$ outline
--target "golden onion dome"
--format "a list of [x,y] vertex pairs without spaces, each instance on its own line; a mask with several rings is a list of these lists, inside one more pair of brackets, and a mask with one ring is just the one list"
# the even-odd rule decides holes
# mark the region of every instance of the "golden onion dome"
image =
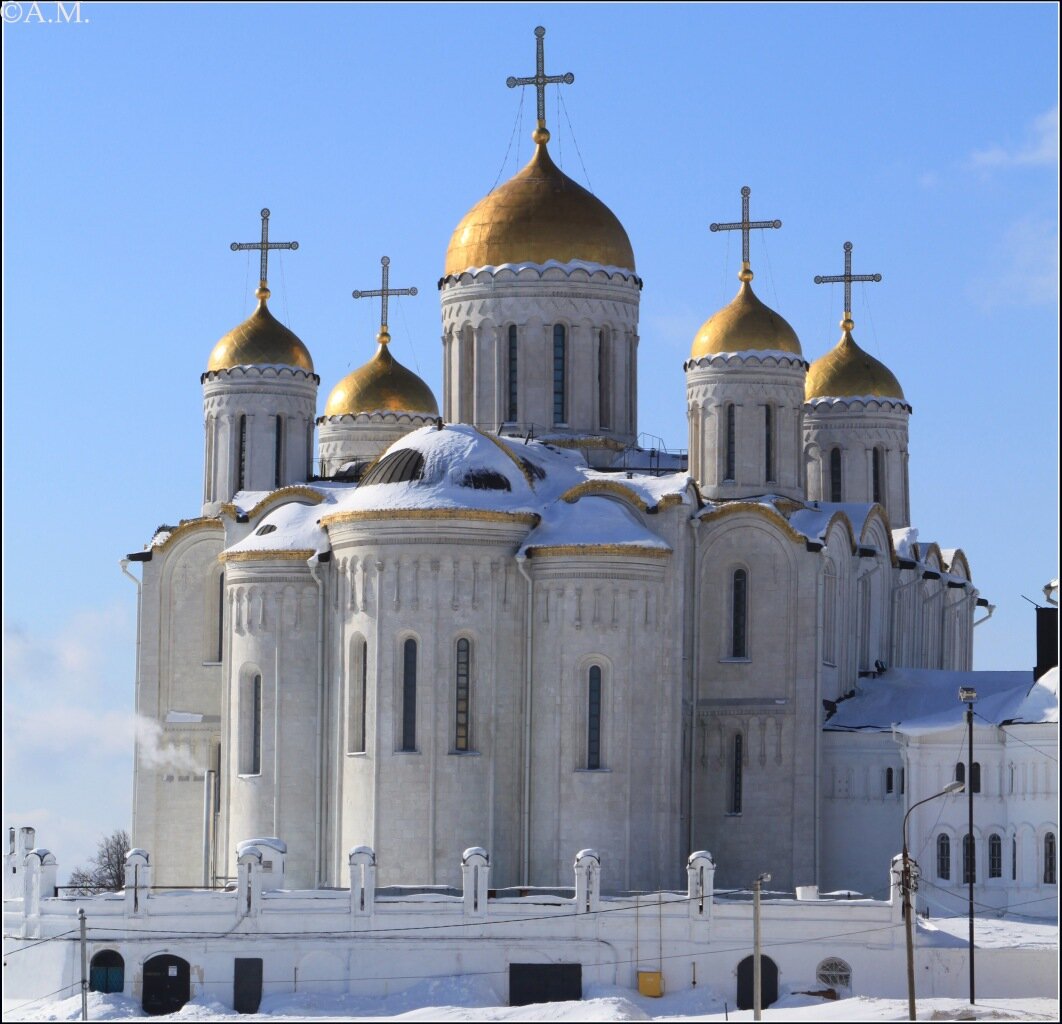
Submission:
[[290,330],[275,319],[269,311],[266,302],[270,294],[268,288],[260,287],[256,293],[260,303],[249,318],[229,332],[217,342],[208,359],[208,372],[225,370],[244,365],[281,365],[297,367],[308,372],[313,372],[312,358],[304,343]]
[[388,346],[390,335],[384,331],[376,336],[380,346],[371,360],[342,379],[331,392],[324,411],[326,417],[373,412],[378,411],[438,416],[438,406],[430,388],[421,378],[397,362],[390,353]]
[[578,260],[635,271],[634,255],[627,233],[615,215],[599,199],[565,175],[551,160],[546,145],[550,133],[541,127],[534,134],[537,150],[529,163],[518,174],[478,202],[461,221],[453,233],[447,251],[444,275],[458,274],[471,268],[524,262],[542,264],[550,260],[566,263]]
[[759,351],[781,351],[802,355],[801,345],[795,332],[785,319],[761,302],[751,288],[752,272],[746,267],[738,275],[742,283],[736,296],[727,306],[717,312],[704,323],[695,337],[691,351],[691,359],[728,352]]
[[806,399],[872,396],[904,400],[904,393],[895,375],[882,363],[861,349],[851,335],[852,320],[846,318],[842,323],[843,334],[835,348],[812,363],[806,376],[805,391]]

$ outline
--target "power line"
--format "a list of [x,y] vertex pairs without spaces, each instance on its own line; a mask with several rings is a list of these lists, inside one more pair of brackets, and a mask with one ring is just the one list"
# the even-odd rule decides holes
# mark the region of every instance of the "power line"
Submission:
[[[19,947],[10,949],[4,952],[5,958],[9,955],[27,950],[51,941],[55,941],[79,931],[79,928],[74,928],[50,937]],[[4,936],[7,938],[12,936]]]

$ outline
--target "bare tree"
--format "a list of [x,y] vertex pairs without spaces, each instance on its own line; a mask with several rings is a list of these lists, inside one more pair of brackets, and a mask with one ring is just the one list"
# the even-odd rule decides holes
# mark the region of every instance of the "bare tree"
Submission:
[[69,883],[71,890],[80,895],[85,895],[111,891],[121,891],[125,886],[125,856],[131,848],[131,841],[128,833],[122,828],[100,838],[96,853],[90,860],[88,868],[76,867],[72,870]]

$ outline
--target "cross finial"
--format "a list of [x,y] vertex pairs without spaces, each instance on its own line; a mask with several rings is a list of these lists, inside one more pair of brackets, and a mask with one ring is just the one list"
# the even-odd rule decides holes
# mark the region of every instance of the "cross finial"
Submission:
[[352,295],[354,299],[373,297],[381,297],[381,325],[377,340],[380,344],[385,345],[390,342],[390,335],[388,329],[388,296],[417,295],[417,288],[413,287],[401,289],[389,289],[389,257],[383,255],[381,259],[382,273],[381,289],[367,290],[353,290]]
[[847,240],[844,244],[845,268],[843,275],[815,276],[813,281],[817,284],[843,282],[845,287],[844,302],[844,317],[840,325],[845,331],[850,331],[854,325],[851,312],[851,282],[879,282],[883,279],[881,274],[855,275],[851,274],[851,254],[854,246]]
[[270,214],[269,208],[262,208],[261,213],[262,227],[261,241],[257,243],[241,243],[233,242],[230,247],[232,251],[251,250],[260,250],[260,281],[256,296],[260,299],[268,299],[270,292],[267,283],[268,250],[273,249],[284,249],[297,250],[299,245],[298,241],[288,242],[270,242],[268,236],[268,225]]
[[544,37],[546,30],[540,26],[535,28],[536,44],[536,72],[534,76],[526,77],[508,77],[506,83],[509,88],[526,85],[535,85],[537,93],[537,127],[532,136],[535,142],[544,144],[549,141],[550,136],[545,124],[545,85],[550,84],[573,84],[575,75],[570,72],[560,75],[546,75],[544,71]]
[[782,227],[782,222],[777,219],[770,221],[750,221],[749,216],[749,201],[751,190],[748,186],[743,186],[741,190],[742,202],[742,218],[741,222],[717,223],[709,224],[712,232],[732,230],[742,230],[742,269],[738,277],[743,281],[751,281],[753,276],[750,266],[749,233],[752,228],[772,228],[776,229]]

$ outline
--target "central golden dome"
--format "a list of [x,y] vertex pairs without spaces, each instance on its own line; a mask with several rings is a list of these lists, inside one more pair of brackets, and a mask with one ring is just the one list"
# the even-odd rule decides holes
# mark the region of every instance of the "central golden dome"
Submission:
[[244,365],[280,365],[297,367],[312,373],[313,365],[309,351],[301,340],[290,330],[274,318],[267,308],[268,289],[260,288],[258,292],[259,305],[251,316],[220,339],[210,354],[207,372],[225,370]]
[[478,202],[458,225],[451,238],[447,252],[444,275],[458,274],[471,268],[523,262],[541,264],[551,260],[566,263],[578,260],[635,271],[634,255],[626,230],[604,203],[561,172],[550,158],[545,142],[538,144],[533,158],[518,174]]
[[787,321],[760,301],[751,288],[752,272],[745,268],[739,276],[742,282],[739,291],[731,303],[716,313],[703,324],[694,339],[691,351],[692,359],[729,352],[756,351],[781,351],[802,355],[801,345],[795,332]]
[[389,335],[381,332],[377,351],[371,360],[342,379],[331,392],[324,411],[326,417],[373,412],[377,411],[438,416],[438,405],[428,385],[418,376],[396,361],[388,349]]
[[861,349],[854,340],[850,328],[846,327],[840,340],[833,350],[813,362],[807,373],[805,391],[806,399],[872,396],[904,400],[904,394],[896,377],[885,365]]

